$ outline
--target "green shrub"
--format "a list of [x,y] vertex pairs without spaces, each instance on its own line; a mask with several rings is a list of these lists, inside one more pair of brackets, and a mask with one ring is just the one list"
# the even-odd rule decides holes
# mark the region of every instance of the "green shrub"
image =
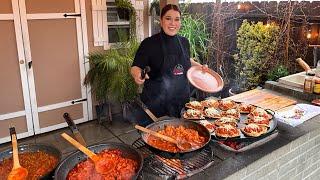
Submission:
[[280,66],[277,66],[272,70],[268,73],[267,78],[269,80],[275,81],[282,77],[290,75],[289,74],[289,72],[287,68],[282,65],[278,65]]
[[277,63],[275,59],[273,58],[276,51],[277,44],[278,40],[279,28],[277,25],[273,24],[266,26],[262,22],[254,23],[250,23],[245,19],[237,32],[237,48],[239,52],[233,56],[235,61],[235,69],[237,84],[239,84],[240,88],[248,90],[256,87],[264,81],[270,69],[273,69]]

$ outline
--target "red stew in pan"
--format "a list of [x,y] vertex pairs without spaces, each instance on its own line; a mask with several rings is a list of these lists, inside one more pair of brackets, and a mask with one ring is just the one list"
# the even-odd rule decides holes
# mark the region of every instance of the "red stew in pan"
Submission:
[[111,162],[115,165],[112,170],[107,170],[109,171],[108,173],[103,175],[98,173],[95,168],[95,166],[94,162],[90,159],[85,160],[78,164],[71,170],[70,171],[67,176],[67,180],[91,179],[100,180],[130,180],[135,175],[138,168],[138,164],[137,162],[133,160],[128,158],[124,158],[121,151],[117,149],[107,149],[97,154],[99,156],[105,160]]
[[[19,154],[19,159],[20,165],[28,170],[28,174],[27,179],[29,180],[33,180],[38,179],[47,173],[53,170],[58,163],[58,159],[52,155],[46,153],[41,151],[37,151],[39,152],[27,152]],[[11,156],[11,158],[5,159],[1,162],[0,163],[0,180],[5,180],[9,174],[12,169],[13,165],[13,161]]]

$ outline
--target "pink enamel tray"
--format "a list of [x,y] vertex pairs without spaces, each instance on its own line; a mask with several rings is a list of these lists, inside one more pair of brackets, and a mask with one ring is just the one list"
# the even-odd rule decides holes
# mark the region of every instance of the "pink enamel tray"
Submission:
[[223,80],[219,74],[214,71],[210,69],[206,70],[208,71],[203,71],[201,66],[193,66],[188,70],[187,75],[187,77],[190,83],[195,87],[201,90],[202,91],[210,93],[213,93],[221,91],[224,85],[224,84]]

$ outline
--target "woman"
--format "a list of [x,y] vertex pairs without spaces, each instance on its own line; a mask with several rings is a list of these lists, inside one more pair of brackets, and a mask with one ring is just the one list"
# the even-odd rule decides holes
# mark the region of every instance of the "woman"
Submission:
[[[141,95],[141,99],[151,111],[158,117],[165,116],[180,117],[180,112],[185,103],[189,101],[190,91],[190,86],[186,74],[188,69],[192,66],[201,65],[190,58],[190,46],[187,39],[177,34],[181,26],[181,12],[177,5],[168,4],[162,9],[160,17],[161,32],[143,40],[137,52],[131,68],[131,74],[138,85],[145,84]],[[138,123],[142,125],[146,125],[152,122],[144,117],[138,117]],[[148,65],[150,68],[150,72],[142,79],[141,73]]]

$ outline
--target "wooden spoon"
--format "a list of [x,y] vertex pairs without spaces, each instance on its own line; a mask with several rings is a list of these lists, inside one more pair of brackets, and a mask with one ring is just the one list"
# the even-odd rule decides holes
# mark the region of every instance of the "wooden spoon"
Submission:
[[135,125],[135,128],[142,131],[147,133],[152,134],[152,135],[167,141],[171,143],[177,144],[176,145],[180,150],[185,151],[195,148],[191,145],[191,143],[184,141],[177,141],[177,140],[172,138],[159,133],[143,127],[138,125]]
[[22,167],[19,162],[18,154],[17,141],[15,129],[16,128],[12,127],[10,129],[11,138],[12,138],[13,157],[13,167],[10,173],[9,174],[7,179],[10,180],[24,180],[26,179],[28,175],[28,171],[27,169]]
[[107,160],[98,156],[98,155],[91,151],[87,148],[82,145],[71,137],[65,133],[62,133],[61,136],[85,154],[94,162],[96,171],[100,174],[108,174],[111,170],[115,168],[115,163]]

